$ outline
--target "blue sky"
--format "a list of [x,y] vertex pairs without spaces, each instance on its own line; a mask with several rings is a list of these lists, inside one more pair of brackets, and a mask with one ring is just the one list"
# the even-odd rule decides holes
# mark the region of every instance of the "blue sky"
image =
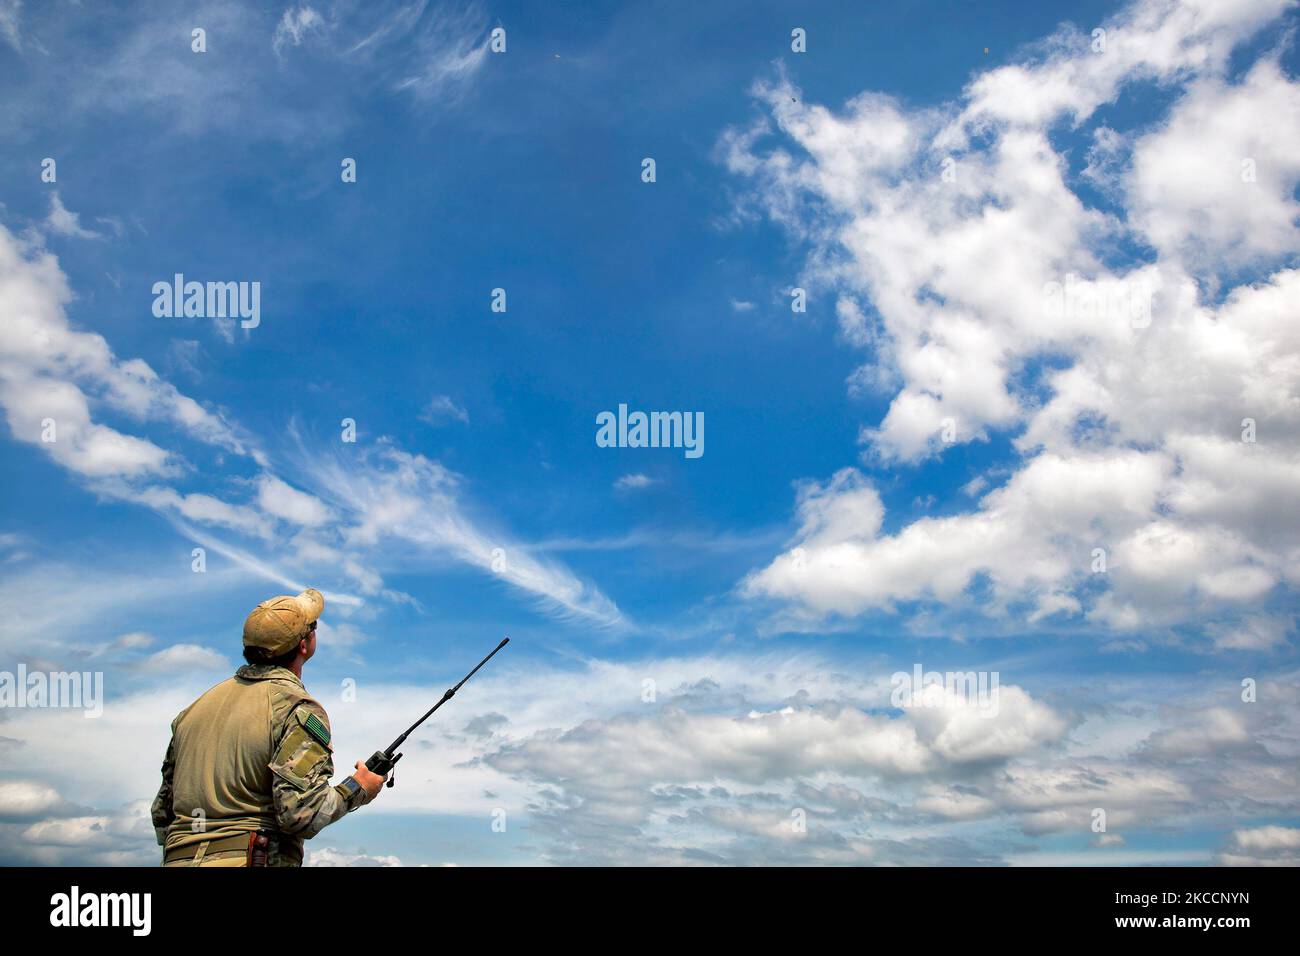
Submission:
[[[2,468],[0,669],[103,670],[105,715],[0,710],[0,827],[25,839],[9,862],[152,862],[145,817],[172,715],[236,665],[242,617],[262,598],[311,585],[328,595],[321,650],[304,677],[333,717],[338,769],[386,742],[505,633],[513,643],[410,748],[397,789],[313,841],[316,862],[1228,863],[1296,860],[1300,704],[1295,635],[1300,434],[1294,302],[1300,142],[1293,4],[1243,3],[802,5],[309,3],[117,7],[112,18],[73,3],[0,3],[0,256]],[[154,315],[152,286],[173,277],[261,283],[261,324]],[[597,447],[596,414],[629,408],[704,413],[706,450]],[[999,711],[891,706],[890,676],[925,669],[999,673]],[[1147,325],[1119,312],[1046,314],[1047,293],[1082,277],[1084,294],[1147,304]]]

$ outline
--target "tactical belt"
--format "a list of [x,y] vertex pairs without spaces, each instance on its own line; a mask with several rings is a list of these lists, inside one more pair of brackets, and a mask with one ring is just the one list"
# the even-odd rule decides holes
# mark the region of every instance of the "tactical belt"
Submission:
[[252,831],[248,833],[175,848],[165,852],[164,864],[193,860],[196,866],[208,855],[238,851],[247,853],[247,865],[251,867],[267,867],[270,852],[273,847],[280,852],[282,859],[289,861],[294,865],[302,865],[301,852],[293,841],[285,840],[280,834],[268,831]]

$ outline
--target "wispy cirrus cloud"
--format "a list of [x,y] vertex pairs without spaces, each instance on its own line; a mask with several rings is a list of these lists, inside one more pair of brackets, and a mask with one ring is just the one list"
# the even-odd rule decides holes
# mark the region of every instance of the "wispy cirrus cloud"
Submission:
[[358,65],[396,91],[408,92],[424,102],[436,98],[444,104],[459,97],[484,65],[488,54],[488,14],[479,2],[431,2],[427,0],[388,0],[364,3],[338,0],[313,7],[302,3],[285,9],[271,40],[277,53],[305,42],[313,33],[342,62]]
[[22,0],[0,0],[0,35],[3,35],[7,43],[17,52],[22,53],[22,39],[20,21],[22,6]]
[[491,574],[533,596],[551,611],[608,627],[622,627],[628,623],[620,609],[593,584],[583,581],[557,561],[535,556],[527,542],[517,542],[508,533],[492,531],[468,518],[460,501],[461,480],[442,465],[423,456],[402,451],[390,443],[381,442],[359,459],[347,460],[336,454],[325,460],[318,457],[302,470],[312,488],[344,517],[340,532],[348,543],[366,549],[380,547],[386,540],[397,540],[434,553],[448,555]]
[[[74,131],[101,114],[124,115],[186,138],[211,132],[253,129],[282,143],[317,144],[363,121],[352,100],[358,88],[406,92],[425,109],[444,107],[469,93],[486,62],[489,18],[481,4],[339,0],[292,2],[280,8],[234,3],[203,8],[190,23],[178,23],[173,13],[139,0],[118,5],[111,29],[90,39],[72,14],[59,5],[24,5],[18,0],[0,1],[0,39],[14,50],[16,84],[0,107],[9,135],[21,139],[39,128],[52,103],[58,105],[62,125]],[[296,93],[297,84],[311,80],[304,53],[329,56],[337,93],[328,103],[307,102]],[[208,49],[201,53],[192,50],[191,29],[204,29]],[[79,60],[80,68],[70,72],[56,65]]]
[[[545,609],[612,627],[626,623],[617,607],[593,585],[582,581],[556,561],[537,558],[507,534],[489,534],[464,515],[460,481],[438,463],[385,442],[350,466],[336,456],[328,466],[313,460],[301,469],[326,500],[294,487],[269,470],[269,457],[217,410],[205,407],[166,381],[141,359],[118,359],[102,336],[72,328],[64,311],[72,293],[55,257],[43,248],[28,246],[0,225],[0,400],[14,438],[39,448],[102,496],[142,505],[163,514],[183,531],[198,532],[194,525],[221,529],[258,542],[259,558],[205,530],[199,538],[250,571],[283,584],[298,581],[274,565],[294,556],[294,546],[273,546],[299,528],[311,529],[323,537],[314,553],[334,565],[364,593],[391,596],[365,555],[390,537],[468,563],[537,598]],[[236,455],[255,468],[255,477],[228,479],[224,493],[182,487],[195,473],[179,448],[178,437]],[[125,413],[147,432],[162,424],[180,435],[133,434],[102,423],[93,410],[99,405]],[[349,546],[345,552],[324,544],[331,539]]]

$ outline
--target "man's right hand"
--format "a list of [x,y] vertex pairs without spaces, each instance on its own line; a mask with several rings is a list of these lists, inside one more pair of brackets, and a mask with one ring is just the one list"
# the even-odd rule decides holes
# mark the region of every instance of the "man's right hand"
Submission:
[[372,801],[379,793],[385,781],[385,777],[374,773],[367,769],[363,761],[358,761],[355,766],[355,771],[353,776],[365,791],[367,795],[366,802]]

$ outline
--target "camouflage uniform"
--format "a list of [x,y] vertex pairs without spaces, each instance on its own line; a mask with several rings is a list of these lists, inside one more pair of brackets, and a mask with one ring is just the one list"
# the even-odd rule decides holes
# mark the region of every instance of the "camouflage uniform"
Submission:
[[320,704],[308,695],[299,677],[285,667],[264,664],[241,666],[233,677],[213,687],[176,717],[162,769],[163,781],[151,810],[159,844],[164,847],[164,866],[248,866],[250,836],[260,831],[270,834],[268,866],[301,866],[304,841],[366,801],[366,795],[351,777],[332,787],[333,764],[328,715]]
[[[331,787],[333,766],[328,715],[320,704],[308,696],[299,678],[281,666],[245,665],[231,678],[208,691],[173,721],[171,741],[162,767],[163,781],[152,809],[153,822],[169,865],[243,865],[246,861],[248,834],[261,830],[276,834],[272,841],[270,865],[301,865],[304,842],[361,802],[342,785]],[[194,858],[203,848],[205,853],[196,864]]]

